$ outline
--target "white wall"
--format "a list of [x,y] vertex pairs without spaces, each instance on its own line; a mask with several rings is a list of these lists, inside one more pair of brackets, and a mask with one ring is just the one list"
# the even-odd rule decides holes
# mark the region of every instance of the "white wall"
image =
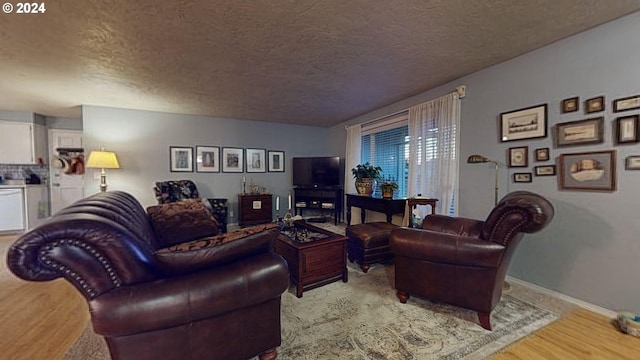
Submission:
[[[234,214],[227,219],[229,223],[237,223],[237,195],[242,192],[242,177],[246,177],[247,184],[253,182],[267,187],[268,192],[285,198],[292,191],[291,172],[291,158],[299,156],[334,156],[327,149],[328,129],[315,127],[187,115],[91,106],[83,106],[82,111],[85,148],[87,152],[102,146],[117,153],[121,169],[107,171],[107,182],[110,190],[117,189],[131,192],[145,207],[156,203],[152,188],[156,181],[175,179],[190,179],[195,182],[202,197],[217,197],[229,199],[229,208]],[[198,145],[209,146],[247,148],[285,151],[285,173],[189,173],[169,171],[169,146],[185,146],[194,147]],[[92,178],[93,169],[88,169],[84,191],[87,195],[98,192],[99,181]]]
[[[544,195],[554,204],[556,215],[551,224],[540,233],[526,236],[517,250],[509,271],[510,275],[561,293],[613,310],[625,309],[640,312],[640,260],[640,221],[638,215],[640,172],[624,170],[624,158],[629,155],[640,155],[640,145],[613,145],[613,122],[618,115],[640,114],[640,110],[612,114],[612,99],[640,94],[640,43],[637,36],[640,32],[640,12],[593,29],[498,65],[456,80],[440,87],[341,124],[329,130],[337,150],[344,154],[344,125],[363,122],[434,98],[452,91],[459,85],[467,85],[467,95],[462,101],[460,149],[460,216],[484,219],[493,205],[493,170],[490,164],[465,164],[466,158],[472,154],[481,154],[501,162],[500,196],[515,190],[530,190]],[[554,163],[560,154],[612,149],[617,151],[617,191],[610,193],[559,190],[556,177],[534,177],[532,183],[514,184],[511,180],[514,170],[505,168],[508,147],[528,145],[530,160],[535,148],[551,147],[551,161],[540,163],[530,161],[529,168],[516,171],[532,171],[535,165]],[[498,139],[499,113],[547,102],[549,110],[548,138],[501,143]],[[604,144],[555,148],[552,135],[555,124],[605,115]],[[606,107],[604,113],[584,114],[584,99],[605,95]],[[580,112],[560,114],[561,100],[579,95],[581,101]]]

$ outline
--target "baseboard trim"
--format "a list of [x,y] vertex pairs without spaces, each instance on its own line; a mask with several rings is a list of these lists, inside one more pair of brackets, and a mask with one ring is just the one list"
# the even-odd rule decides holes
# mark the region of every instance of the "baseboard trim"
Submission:
[[611,318],[616,318],[617,314],[616,312],[572,297],[549,289],[540,286],[526,281],[509,276],[507,276],[507,281],[518,284],[549,295],[574,304],[580,307],[601,315]]

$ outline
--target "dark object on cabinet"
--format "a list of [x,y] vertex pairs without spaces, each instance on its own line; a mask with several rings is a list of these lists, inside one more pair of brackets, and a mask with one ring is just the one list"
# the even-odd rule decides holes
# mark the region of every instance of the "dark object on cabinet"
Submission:
[[[262,359],[275,359],[281,341],[280,310],[281,295],[289,286],[289,277],[286,260],[271,251],[279,230],[268,225],[200,239],[162,248],[146,213],[137,200],[127,193],[116,191],[100,193],[81,200],[54,215],[45,223],[21,236],[10,248],[7,255],[9,269],[24,280],[45,281],[63,278],[72,284],[87,300],[94,332],[105,337],[112,359],[167,359],[172,360],[219,359],[245,359],[258,356]],[[189,238],[189,234],[175,234]]]
[[543,229],[551,220],[554,214],[554,210],[550,202],[541,196],[530,192],[518,191],[507,195],[495,206],[485,221],[436,215],[430,215],[425,218],[422,229],[400,228],[393,230],[390,237],[391,249],[395,256],[395,285],[398,297],[403,304],[407,301],[410,294],[458,306],[476,311],[482,327],[491,331],[490,314],[501,298],[503,284],[511,258],[524,233],[534,233]]
[[258,224],[273,222],[272,203],[272,194],[246,195],[248,194],[242,195],[242,194],[238,196],[239,202],[238,209],[239,207],[239,225],[243,227]]

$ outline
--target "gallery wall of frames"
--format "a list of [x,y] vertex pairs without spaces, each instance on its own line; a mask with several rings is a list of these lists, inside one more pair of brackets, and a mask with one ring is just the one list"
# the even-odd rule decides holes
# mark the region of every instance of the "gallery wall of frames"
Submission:
[[261,148],[245,148],[210,146],[170,146],[169,150],[170,168],[170,172],[190,172],[215,173],[246,173],[285,172],[285,152],[280,150],[268,150]]
[[[559,122],[550,131],[553,141],[553,148],[545,147],[536,147],[526,144],[507,148],[506,165],[513,170],[512,179],[513,183],[528,183],[533,182],[534,177],[549,176],[557,176],[559,190],[600,191],[616,191],[617,146],[637,145],[640,141],[640,94],[611,100],[612,117],[608,118],[604,113],[607,105],[605,95],[587,99],[583,103],[578,95],[559,101],[560,115],[568,118],[575,114],[575,119]],[[506,111],[500,114],[500,142],[520,142],[548,137],[548,104],[546,103],[515,110]],[[599,151],[569,151],[568,148],[604,143],[606,133],[612,135],[613,148]],[[624,171],[640,170],[640,147],[638,154],[627,156],[624,160]]]

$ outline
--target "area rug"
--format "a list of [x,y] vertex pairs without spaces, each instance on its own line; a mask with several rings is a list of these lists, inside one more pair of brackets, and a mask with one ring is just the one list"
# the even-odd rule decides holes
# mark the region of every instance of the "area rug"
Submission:
[[[559,313],[536,305],[513,295],[514,291],[504,294],[491,316],[493,331],[488,331],[479,326],[475,312],[413,297],[405,304],[400,303],[393,288],[394,269],[393,265],[374,265],[366,275],[355,265],[349,264],[349,279],[347,283],[337,282],[305,292],[302,298],[297,298],[292,287],[282,296],[282,345],[278,349],[278,359],[360,359],[364,360],[425,359],[482,359],[558,318]],[[63,360],[108,360],[109,356],[104,341],[93,333],[89,326],[66,355]]]

